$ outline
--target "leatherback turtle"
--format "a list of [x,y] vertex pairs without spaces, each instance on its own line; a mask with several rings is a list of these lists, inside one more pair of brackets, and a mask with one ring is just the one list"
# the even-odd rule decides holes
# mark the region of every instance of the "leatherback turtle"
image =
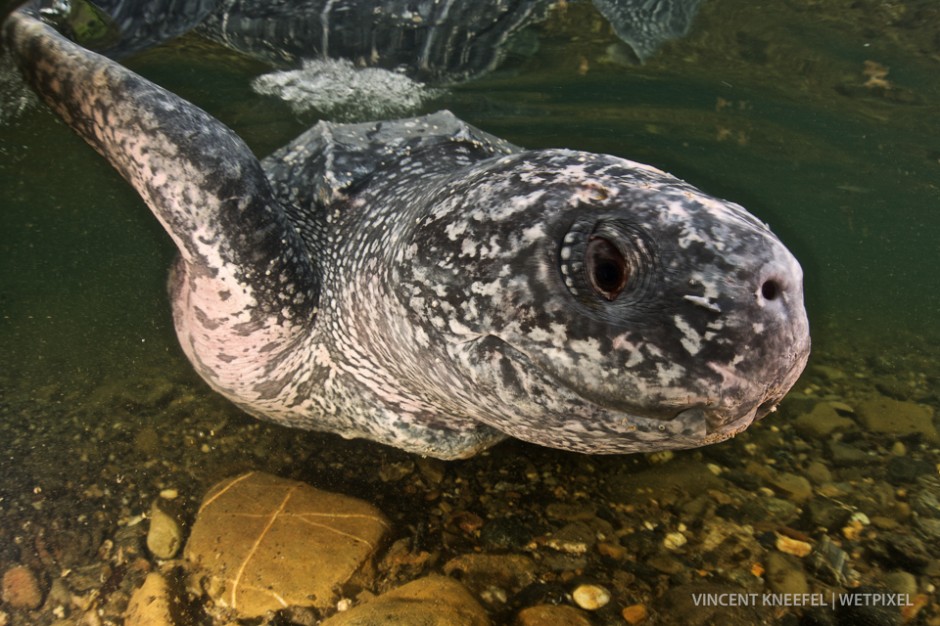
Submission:
[[[398,70],[425,81],[456,82],[492,69],[506,53],[507,44],[521,29],[545,19],[551,9],[567,3],[555,0],[436,0],[430,3],[405,0],[123,0],[34,0],[29,4],[55,22],[57,29],[79,43],[114,59],[141,50],[196,28],[201,34],[237,50],[278,65],[293,64],[302,59],[339,58],[354,60],[359,64]],[[650,57],[663,42],[683,36],[690,28],[702,0],[590,0],[639,61]]]
[[543,445],[590,453],[620,453],[691,447],[725,440],[773,409],[805,366],[810,345],[799,264],[767,227],[736,204],[714,198],[658,169],[616,157],[562,149],[527,151],[470,126],[446,112],[411,119],[350,125],[321,123],[260,162],[231,130],[195,106],[108,60],[69,41],[25,9],[8,18],[2,32],[28,81],[56,113],[132,183],[180,250],[170,281],[174,324],[184,352],[209,385],[251,414],[286,425],[366,438],[440,458],[467,457],[509,436]]
[[[254,78],[251,85],[257,93],[282,98],[300,115],[313,109],[330,119],[352,121],[383,119],[412,112],[444,92],[439,87],[459,84],[495,69],[512,50],[533,49],[532,38],[523,36],[524,29],[566,9],[567,3],[559,0],[435,0],[429,3],[406,0],[125,0],[33,0],[28,5],[63,34],[80,45],[116,60],[190,31],[273,66],[273,71]],[[620,39],[615,57],[645,61],[665,41],[683,36],[689,29],[702,0],[590,0],[593,6]]]

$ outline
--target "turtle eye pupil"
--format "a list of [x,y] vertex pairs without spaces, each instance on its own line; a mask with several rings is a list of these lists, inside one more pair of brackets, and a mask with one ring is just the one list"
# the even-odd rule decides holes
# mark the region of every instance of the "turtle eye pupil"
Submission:
[[618,248],[608,240],[600,237],[593,237],[588,243],[585,255],[585,267],[592,287],[597,294],[609,301],[615,300],[625,287],[630,275],[629,268],[626,260]]

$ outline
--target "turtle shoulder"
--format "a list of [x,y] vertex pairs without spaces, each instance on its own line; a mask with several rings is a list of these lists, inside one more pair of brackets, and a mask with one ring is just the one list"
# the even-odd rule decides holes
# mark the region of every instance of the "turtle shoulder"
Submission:
[[410,171],[424,175],[447,172],[490,157],[517,152],[522,149],[464,122],[447,110],[408,119],[362,123],[341,124],[322,121],[261,162],[279,200],[302,214],[309,215],[345,199],[363,187],[378,173],[393,167],[406,156],[410,162]]

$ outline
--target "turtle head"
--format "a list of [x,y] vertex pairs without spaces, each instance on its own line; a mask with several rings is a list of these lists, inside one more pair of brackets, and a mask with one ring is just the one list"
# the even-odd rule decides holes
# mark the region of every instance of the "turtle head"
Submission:
[[807,362],[810,344],[799,263],[767,227],[738,205],[714,198],[655,168],[610,156],[568,151],[522,152],[481,163],[435,190],[429,210],[414,232],[411,258],[416,312],[447,338],[443,343],[477,392],[487,390],[469,409],[475,418],[511,436],[544,445],[585,452],[616,453],[692,447],[725,440],[772,410],[794,383]]

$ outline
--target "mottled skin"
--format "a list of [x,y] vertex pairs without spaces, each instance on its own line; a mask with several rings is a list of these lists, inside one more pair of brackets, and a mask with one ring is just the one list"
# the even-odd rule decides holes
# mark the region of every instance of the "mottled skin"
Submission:
[[[565,5],[557,0],[446,0],[423,1],[405,0],[67,0],[31,0],[30,6],[55,22],[58,30],[80,44],[115,59],[197,28],[199,33],[245,53],[278,65],[293,64],[300,59],[345,58],[362,65],[394,69],[425,81],[458,82],[494,69],[506,54],[510,40],[524,28],[545,19],[551,9]],[[591,0],[640,61],[650,57],[663,42],[683,36],[690,27],[702,0]]]
[[171,282],[174,321],[182,348],[206,382],[251,414],[286,425],[366,438],[441,458],[467,457],[509,436],[553,447],[592,453],[619,453],[699,446],[729,438],[772,409],[793,384],[808,359],[809,339],[799,264],[767,228],[736,204],[718,200],[654,168],[611,156],[564,150],[524,151],[442,113],[415,119],[355,125],[320,124],[260,163],[234,133],[199,109],[112,62],[78,47],[27,14],[16,13],[5,23],[4,36],[29,81],[53,109],[134,185],[181,251]]

